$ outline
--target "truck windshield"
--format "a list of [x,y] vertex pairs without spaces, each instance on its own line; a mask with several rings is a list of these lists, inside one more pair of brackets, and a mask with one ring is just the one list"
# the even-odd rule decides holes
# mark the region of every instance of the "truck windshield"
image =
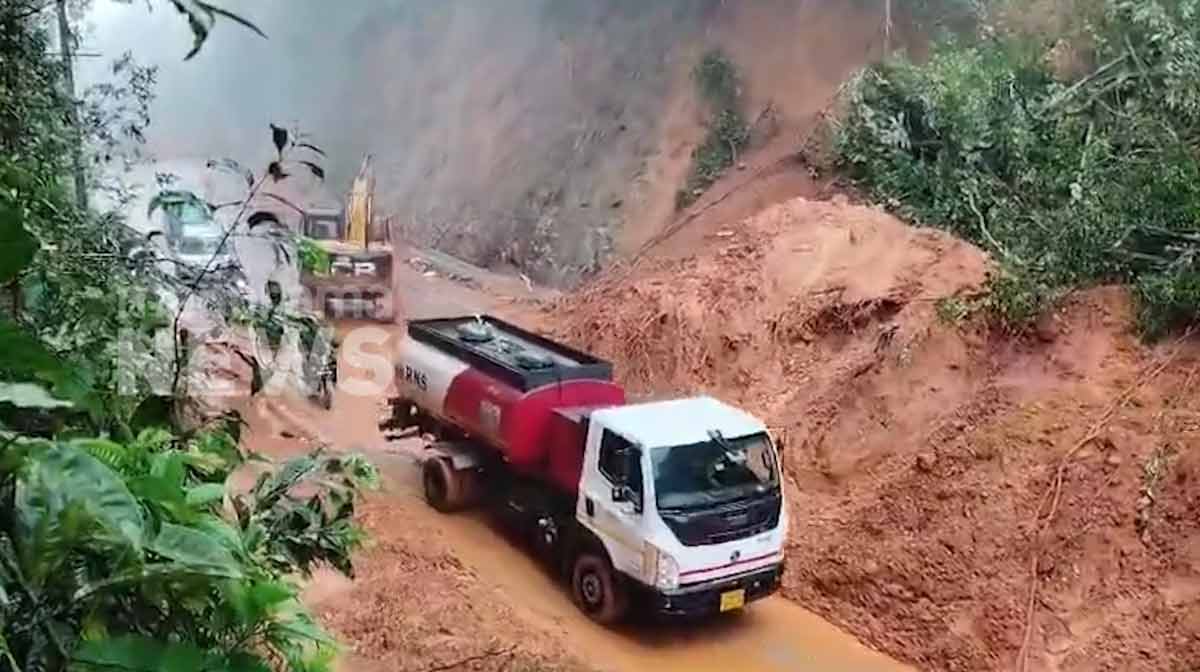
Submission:
[[[186,255],[210,255],[217,254],[220,247],[221,239],[217,237],[213,237],[188,236],[180,239],[178,245],[179,253]],[[222,248],[220,252],[225,252]]]
[[779,480],[777,467],[767,434],[757,434],[733,439],[717,437],[710,441],[688,445],[656,448],[651,453],[657,504],[660,509],[684,509],[726,503],[764,493],[777,487]]

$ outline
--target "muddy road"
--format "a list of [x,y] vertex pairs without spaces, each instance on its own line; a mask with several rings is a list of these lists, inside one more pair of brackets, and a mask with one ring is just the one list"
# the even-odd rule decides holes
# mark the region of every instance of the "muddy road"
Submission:
[[[779,596],[754,604],[746,612],[692,625],[644,625],[613,631],[593,625],[571,602],[568,591],[527,552],[480,514],[444,516],[426,507],[421,498],[417,458],[421,449],[415,442],[388,442],[376,429],[385,405],[385,398],[350,394],[345,383],[371,375],[343,360],[333,411],[325,412],[303,401],[270,400],[250,415],[252,430],[248,439],[255,448],[277,454],[305,449],[298,441],[279,437],[301,437],[369,455],[381,467],[386,485],[368,503],[368,526],[373,540],[357,582],[320,574],[309,589],[309,603],[351,647],[342,666],[347,670],[426,669],[445,664],[454,637],[492,641],[533,651],[540,660],[571,660],[572,665],[543,669],[655,670],[659,672],[718,670],[817,672],[899,671],[912,669],[871,650],[840,629]],[[473,291],[437,277],[406,273],[402,281],[407,285],[406,315],[420,317],[502,308],[508,298]],[[409,645],[436,615],[422,614],[423,609],[450,615],[462,605],[453,602],[466,602],[470,612],[436,626],[427,658],[398,657],[397,650]],[[399,569],[425,553],[435,558],[432,566],[450,569],[430,572],[417,562],[410,571]],[[413,598],[403,597],[414,582],[431,583],[445,581],[447,586],[427,585]],[[377,325],[339,325],[344,336],[357,327]],[[456,669],[494,669],[464,663]],[[401,327],[385,326],[394,339]],[[381,353],[391,348],[387,343],[374,347]],[[367,612],[390,612],[373,619]]]

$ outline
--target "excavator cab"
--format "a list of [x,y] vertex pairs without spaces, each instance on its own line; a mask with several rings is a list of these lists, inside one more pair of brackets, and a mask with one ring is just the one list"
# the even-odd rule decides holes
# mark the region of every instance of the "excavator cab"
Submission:
[[303,235],[316,241],[339,241],[345,239],[346,231],[345,219],[341,210],[311,210],[304,213],[302,219],[302,227]]
[[329,318],[363,319],[386,322],[393,318],[392,299],[392,251],[385,236],[373,236],[373,202],[374,182],[371,157],[367,156],[347,198],[346,208],[310,208],[301,213],[301,232],[325,251],[330,256],[330,267],[327,272],[302,271],[301,283],[309,293],[312,306]]

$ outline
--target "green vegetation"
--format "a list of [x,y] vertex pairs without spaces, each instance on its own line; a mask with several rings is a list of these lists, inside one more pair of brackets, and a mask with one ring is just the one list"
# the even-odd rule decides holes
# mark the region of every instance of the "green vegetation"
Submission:
[[958,296],[948,296],[937,300],[935,304],[935,308],[937,316],[943,323],[954,326],[959,324],[969,316],[973,309],[972,303]]
[[720,178],[728,168],[736,163],[739,155],[748,146],[750,131],[742,111],[740,80],[735,66],[721,50],[712,50],[705,55],[692,74],[700,96],[709,108],[711,116],[706,137],[703,143],[693,151],[691,170],[685,187],[677,192],[676,205],[680,210],[691,204]]
[[331,268],[331,258],[328,252],[311,239],[306,237],[300,237],[297,246],[301,270],[305,273],[321,275],[327,275]]
[[[317,453],[274,467],[240,447],[241,420],[235,414],[182,423],[194,400],[180,394],[160,396],[142,374],[157,365],[173,368],[176,384],[191,347],[160,300],[162,281],[129,250],[137,245],[117,218],[79,209],[71,193],[71,153],[80,136],[68,126],[74,101],[59,92],[62,70],[44,33],[46,3],[14,1],[0,7],[0,227],[0,531],[0,671],[117,670],[137,672],[312,671],[328,669],[336,646],[300,604],[295,579],[324,564],[350,574],[350,554],[363,538],[353,519],[356,492],[376,481],[373,468],[356,458]],[[184,10],[200,47],[217,17],[232,17],[205,2],[171,2]],[[149,344],[166,329],[175,342],[174,362],[157,362]],[[226,485],[237,469],[258,469],[261,475],[250,490],[238,493]]]
[[836,154],[847,171],[875,198],[911,220],[947,229],[989,250],[1003,268],[993,279],[988,308],[1005,327],[1018,330],[1071,288],[1106,282],[1133,283],[1143,330],[1152,337],[1195,321],[1200,304],[1200,164],[1200,3],[1196,0],[1102,0],[1088,17],[1083,76],[1061,76],[1048,56],[1050,44],[982,28],[990,37],[971,42],[944,41],[922,65],[899,59],[869,67],[849,86],[848,112],[836,131]]

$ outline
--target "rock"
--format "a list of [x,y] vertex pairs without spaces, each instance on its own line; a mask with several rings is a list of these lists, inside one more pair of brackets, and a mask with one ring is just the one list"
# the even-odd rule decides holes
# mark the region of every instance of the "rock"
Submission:
[[936,454],[932,453],[921,453],[917,455],[915,465],[918,472],[925,473],[931,473],[936,465],[937,459]]
[[1106,459],[1106,463],[1111,466],[1116,467],[1121,466],[1123,459],[1119,454],[1114,453],[1110,453]]
[[1058,320],[1054,314],[1049,312],[1042,315],[1036,322],[1034,326],[1035,336],[1044,343],[1049,343],[1053,342],[1057,339],[1059,332]]

